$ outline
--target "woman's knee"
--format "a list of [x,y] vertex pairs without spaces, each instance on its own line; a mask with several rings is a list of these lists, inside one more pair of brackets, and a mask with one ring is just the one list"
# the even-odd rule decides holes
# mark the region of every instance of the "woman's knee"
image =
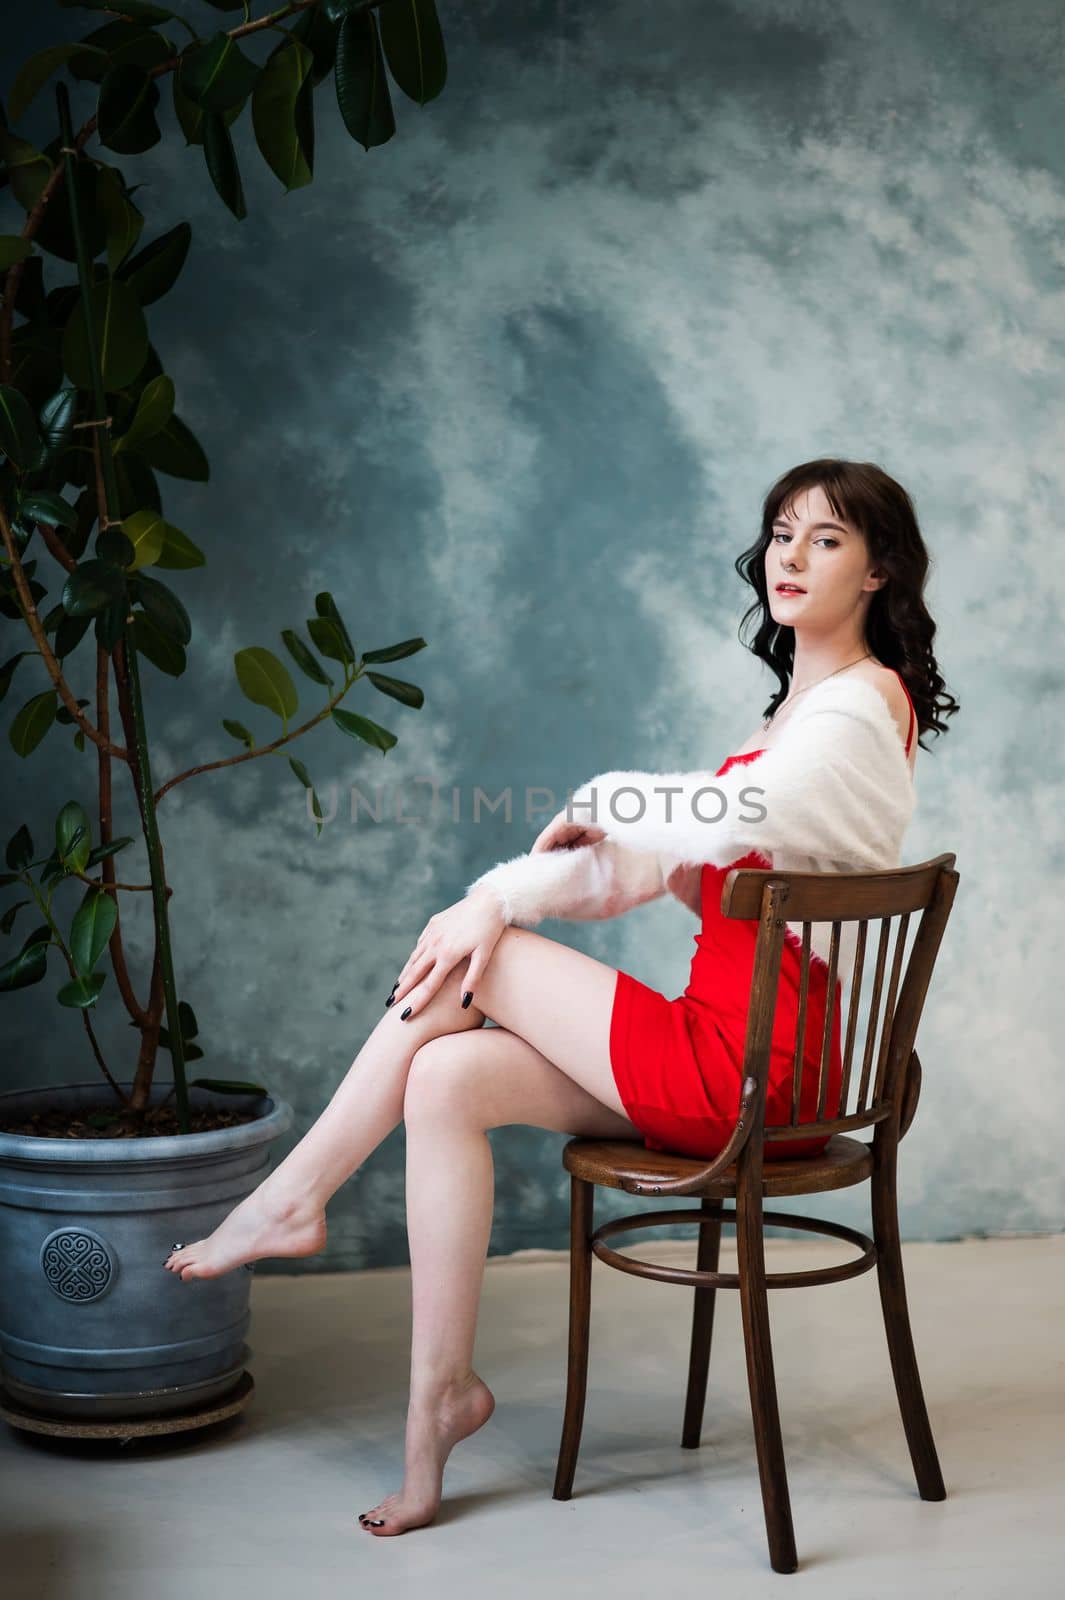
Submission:
[[442,1034],[425,1042],[414,1052],[406,1080],[404,1100],[404,1116],[431,1116],[473,1110],[477,1103],[474,1054],[468,1047],[467,1036],[470,1030],[466,1028],[459,1032]]

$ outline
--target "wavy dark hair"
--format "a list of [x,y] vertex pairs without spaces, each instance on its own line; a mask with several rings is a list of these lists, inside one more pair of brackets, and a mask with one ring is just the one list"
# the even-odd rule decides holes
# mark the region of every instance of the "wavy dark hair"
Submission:
[[[887,572],[889,580],[873,593],[866,618],[865,643],[875,657],[901,674],[913,700],[920,734],[930,729],[939,734],[949,730],[941,715],[953,716],[961,705],[946,689],[932,649],[936,626],[925,605],[923,593],[930,562],[911,499],[903,487],[874,463],[821,457],[796,466],[779,478],[764,498],[760,537],[734,562],[735,570],[755,590],[757,598],[740,621],[740,642],[771,667],[780,684],[762,714],[772,715],[787,696],[794,662],[794,629],[776,622],[769,608],[764,558],[772,537],[774,519],[783,511],[792,512],[794,498],[814,486],[821,486],[836,516],[857,528],[866,540],[871,560]],[[753,618],[757,624],[752,640],[744,637],[744,630]]]

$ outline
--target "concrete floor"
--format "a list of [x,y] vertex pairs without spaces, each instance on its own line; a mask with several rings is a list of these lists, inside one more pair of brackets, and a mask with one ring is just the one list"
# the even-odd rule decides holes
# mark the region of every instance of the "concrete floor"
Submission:
[[[410,1337],[408,1270],[253,1278],[250,1367],[257,1389],[243,1416],[180,1442],[112,1447],[58,1445],[0,1423],[5,1600],[187,1600],[195,1588],[224,1589],[228,1600],[349,1596],[361,1582],[395,1600],[412,1595],[638,1597],[711,1591],[733,1600],[805,1590],[821,1597],[1047,1597],[1063,1593],[1062,1485],[1065,1480],[1065,1237],[904,1245],[912,1324],[948,1499],[928,1504],[917,1497],[888,1362],[874,1271],[843,1283],[770,1296],[777,1378],[800,1567],[789,1576],[769,1568],[747,1393],[737,1293],[720,1293],[702,1448],[679,1448],[691,1297],[688,1290],[641,1280],[593,1263],[592,1362],[584,1434],[572,1500],[551,1499],[566,1375],[567,1256],[538,1250],[488,1261],[475,1364],[498,1398],[491,1422],[454,1452],[445,1474],[443,1506],[435,1524],[388,1540],[363,1533],[355,1516],[400,1483]],[[848,1246],[813,1240],[769,1240],[773,1267],[848,1260]],[[694,1265],[694,1234],[681,1241],[618,1240],[625,1253]],[[735,1271],[734,1232],[725,1231],[721,1267]]]

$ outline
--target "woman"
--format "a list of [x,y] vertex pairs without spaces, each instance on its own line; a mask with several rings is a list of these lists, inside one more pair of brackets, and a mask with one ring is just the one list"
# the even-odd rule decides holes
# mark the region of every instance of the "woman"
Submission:
[[[734,862],[812,870],[858,870],[899,865],[902,835],[913,808],[914,733],[944,729],[937,712],[958,706],[943,689],[932,651],[934,625],[921,599],[929,559],[906,491],[874,465],[824,459],[786,473],[766,497],[760,537],[735,565],[758,595],[744,619],[760,618],[751,650],[770,665],[780,682],[759,727],[716,773],[608,773],[589,781],[539,835],[529,853],[498,864],[472,883],[461,900],[430,918],[392,988],[382,1016],[323,1114],[281,1164],[205,1239],[176,1248],[164,1265],[184,1279],[214,1276],[266,1256],[306,1256],[325,1246],[325,1203],[401,1119],[405,1121],[413,1326],[404,1485],[359,1519],[366,1530],[389,1536],[432,1521],[439,1506],[444,1465],[453,1445],[489,1419],[495,1399],[472,1367],[477,1309],[492,1220],[493,1168],[487,1129],[520,1122],[572,1135],[643,1140],[647,1144],[711,1156],[724,1146],[735,1118],[754,926],[719,914],[720,878]],[[597,960],[522,926],[552,915],[579,919],[611,916],[670,891],[703,921],[687,990],[674,1000]],[[794,1034],[795,940],[785,944],[765,1121],[786,1121]],[[807,1023],[815,1069],[825,1002],[824,928],[813,941]],[[765,1146],[766,1158],[819,1149],[823,1140]],[[637,821],[630,797],[613,807],[613,792],[623,786],[645,802]],[[838,1014],[832,1061],[838,1087]]]

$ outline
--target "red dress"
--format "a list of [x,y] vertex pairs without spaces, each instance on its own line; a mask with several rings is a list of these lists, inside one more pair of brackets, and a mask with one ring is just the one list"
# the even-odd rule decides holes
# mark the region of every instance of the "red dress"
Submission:
[[[732,867],[768,868],[772,861],[754,849],[723,867],[703,864],[701,875],[701,926],[685,991],[672,1000],[625,971],[618,971],[609,1032],[609,1048],[614,1078],[627,1116],[644,1135],[645,1147],[706,1158],[718,1154],[732,1134],[739,1108],[747,1018],[758,921],[723,917],[720,908],[723,879]],[[765,1125],[785,1124],[790,1120],[802,946],[790,928],[785,935],[767,1081]],[[813,950],[810,954],[799,1122],[817,1120],[818,1075],[827,999],[827,965]],[[837,977],[825,1106],[825,1119],[837,1117],[842,1083],[840,981]],[[797,1159],[822,1153],[829,1136],[821,1137],[764,1142],[763,1159]],[[728,756],[716,775],[763,752],[752,751]],[[906,753],[908,758],[916,718],[911,699]]]

